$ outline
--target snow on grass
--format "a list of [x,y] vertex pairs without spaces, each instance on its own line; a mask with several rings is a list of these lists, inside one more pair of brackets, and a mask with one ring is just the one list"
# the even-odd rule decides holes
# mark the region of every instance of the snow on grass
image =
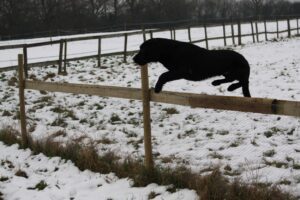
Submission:
[[[278,183],[284,189],[300,196],[300,122],[299,118],[204,109],[193,109],[186,107],[167,104],[151,103],[153,147],[156,162],[168,166],[174,166],[178,164],[186,164],[195,170],[199,170],[205,173],[215,166],[219,166],[227,177],[240,177],[247,181],[262,181],[268,183]],[[100,152],[114,151],[124,156],[129,155],[138,157],[143,156],[142,106],[140,101],[125,100],[84,95],[78,95],[26,90],[26,105],[29,127],[34,138],[44,138],[62,129],[66,134],[57,135],[56,139],[62,141],[74,140],[84,143],[91,142],[97,145]],[[233,49],[244,55],[251,65],[250,90],[253,97],[261,97],[294,100],[300,100],[300,92],[299,88],[300,76],[299,66],[300,62],[300,38],[294,38],[239,47]],[[122,63],[122,57],[102,58],[102,67],[98,69],[96,60],[70,62],[67,76],[57,76],[57,68],[52,66],[31,69],[29,75],[31,79],[59,82],[79,83],[131,87],[140,87],[140,69],[128,59],[130,63]],[[0,107],[1,124],[18,127],[18,95],[15,80],[17,76],[15,72],[0,73],[0,94],[1,98]],[[194,82],[182,80],[166,84],[163,90],[178,91],[216,95],[228,95],[243,96],[240,89],[233,92],[227,92],[228,83],[214,88],[211,84],[213,79],[200,82]],[[150,86],[154,87],[159,75],[166,70],[159,63],[154,63],[149,66],[149,76]]]
[[19,150],[17,144],[9,147],[0,142],[0,189],[5,199],[39,200],[56,199],[54,200],[65,199],[87,199],[91,200],[95,199],[99,200],[118,199],[148,199],[149,195],[155,194],[155,199],[166,199],[170,200],[183,199],[198,199],[194,191],[183,189],[170,194],[167,190],[168,186],[159,186],[155,184],[151,184],[145,187],[132,187],[132,181],[128,179],[118,179],[113,173],[105,175],[88,171],[80,171],[72,162],[63,160],[57,157],[49,158],[41,154],[35,155],[29,150]]

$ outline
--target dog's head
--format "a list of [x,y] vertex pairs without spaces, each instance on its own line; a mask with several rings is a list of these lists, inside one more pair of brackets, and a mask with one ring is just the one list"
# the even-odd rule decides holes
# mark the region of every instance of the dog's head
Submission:
[[133,57],[134,62],[140,65],[144,65],[151,62],[158,62],[159,58],[160,47],[159,49],[160,44],[159,39],[150,39],[146,41],[140,46],[140,51]]

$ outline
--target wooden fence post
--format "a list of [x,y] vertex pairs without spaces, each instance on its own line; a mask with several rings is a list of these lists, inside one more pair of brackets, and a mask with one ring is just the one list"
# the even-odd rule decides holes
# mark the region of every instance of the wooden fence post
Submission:
[[101,67],[101,44],[102,40],[100,36],[98,39],[98,67]]
[[150,94],[148,76],[148,67],[149,66],[145,65],[141,67],[141,78],[143,107],[143,116],[144,132],[144,136],[145,156],[145,165],[147,169],[152,169],[153,167],[152,147],[151,136],[151,126],[150,107]]
[[209,49],[208,39],[207,28],[206,23],[204,23],[204,29],[205,37],[206,49]]
[[226,29],[225,22],[223,22],[223,30],[224,42],[224,46],[227,46],[226,35]]
[[173,32],[173,39],[176,40],[176,29],[174,27]]
[[258,25],[258,21],[255,21],[256,31],[257,42],[259,42],[259,34]]
[[297,18],[297,35],[299,35],[299,18]]
[[279,25],[278,18],[276,18],[276,22],[277,30],[277,38],[279,38]]
[[239,19],[238,24],[238,45],[242,45],[242,40],[241,27],[241,23]]
[[144,28],[143,30],[143,40],[145,43],[146,39],[146,33]]
[[251,23],[251,27],[252,35],[253,43],[255,43],[255,35],[254,30],[253,21],[249,22]]
[[288,36],[290,39],[291,35],[291,30],[290,23],[290,19],[288,17],[287,21],[288,31]]
[[264,24],[265,34],[265,40],[268,41],[267,30],[267,24],[266,20],[264,20]]
[[188,30],[188,37],[190,44],[192,42],[191,35],[191,27],[189,25]]
[[20,54],[18,56],[18,66],[19,84],[19,95],[20,115],[21,131],[22,139],[22,143],[23,147],[27,147],[28,145],[28,140],[26,127],[26,123],[25,104],[25,86],[24,73],[24,69],[23,56],[24,55]]
[[150,35],[151,40],[153,37],[153,31],[151,30],[149,31]]
[[62,60],[63,54],[62,56],[63,52],[63,40],[60,41],[59,52],[59,63],[58,70],[58,74],[60,74],[62,70]]
[[24,64],[25,77],[28,78],[28,57],[27,50],[27,46],[26,43],[23,47],[23,52],[24,58],[22,55],[22,63],[24,59],[24,63],[23,66]]
[[234,26],[232,21],[231,24],[231,28],[232,38],[232,42],[234,46],[235,44],[235,39]]
[[128,37],[127,33],[125,33],[124,38],[124,63],[128,62],[127,61],[127,47]]
[[66,75],[67,71],[67,40],[65,40],[64,43],[64,72]]

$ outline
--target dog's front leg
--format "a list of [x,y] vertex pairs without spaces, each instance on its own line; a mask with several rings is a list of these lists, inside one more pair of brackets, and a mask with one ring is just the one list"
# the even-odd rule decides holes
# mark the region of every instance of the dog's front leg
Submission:
[[181,73],[172,71],[167,71],[169,72],[166,72],[160,75],[160,76],[155,86],[155,93],[159,93],[162,89],[164,84],[171,81],[177,80],[182,78],[184,76]]

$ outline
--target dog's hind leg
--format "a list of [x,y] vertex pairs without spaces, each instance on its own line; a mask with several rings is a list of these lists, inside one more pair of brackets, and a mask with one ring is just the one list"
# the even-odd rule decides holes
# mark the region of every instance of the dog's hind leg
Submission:
[[172,71],[167,71],[169,72],[166,72],[160,75],[160,76],[155,86],[155,93],[159,93],[162,89],[164,84],[171,81],[177,80],[183,78],[181,73],[176,72]]
[[226,78],[224,79],[219,79],[212,82],[212,85],[215,86],[221,85],[221,84],[230,82],[234,81],[234,79]]
[[248,82],[243,82],[242,85],[242,89],[244,97],[251,97],[249,89],[249,82],[247,81]]
[[242,85],[239,81],[238,83],[235,83],[229,86],[227,90],[230,91],[230,92],[235,90],[243,86]]

